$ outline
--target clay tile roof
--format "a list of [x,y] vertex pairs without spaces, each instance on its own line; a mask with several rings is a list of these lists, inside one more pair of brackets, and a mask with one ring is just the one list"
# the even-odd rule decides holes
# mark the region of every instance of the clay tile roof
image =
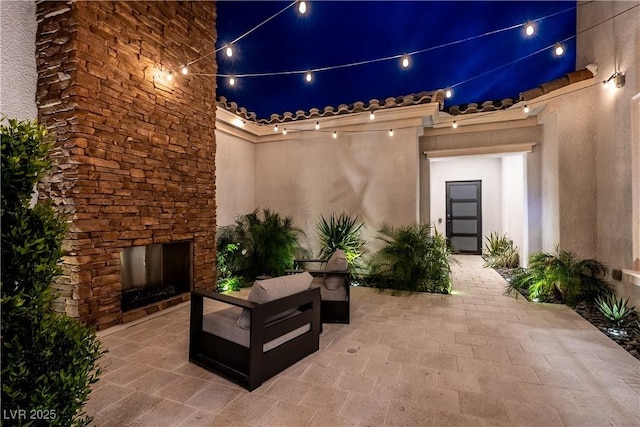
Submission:
[[282,114],[272,114],[269,119],[257,119],[255,112],[249,112],[243,107],[238,107],[235,102],[230,102],[224,97],[220,96],[217,102],[217,106],[224,109],[239,115],[247,120],[253,121],[259,124],[273,124],[289,122],[306,119],[320,117],[330,117],[340,115],[400,107],[438,102],[442,108],[444,101],[444,89],[430,92],[423,92],[397,97],[391,97],[381,101],[377,99],[371,99],[367,104],[363,101],[359,101],[349,104],[341,104],[336,107],[332,106],[327,106],[322,109],[312,108],[308,111],[299,110],[293,113],[287,111]]
[[592,78],[595,75],[587,69],[583,69],[569,73],[558,79],[540,85],[524,92],[520,93],[520,101],[528,101],[560,88],[574,83]]

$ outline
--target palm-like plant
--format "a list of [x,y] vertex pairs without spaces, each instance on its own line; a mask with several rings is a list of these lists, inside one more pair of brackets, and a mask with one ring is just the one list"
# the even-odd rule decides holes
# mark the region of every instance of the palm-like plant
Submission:
[[347,214],[343,213],[338,216],[332,213],[327,221],[322,214],[316,228],[320,239],[321,249],[317,257],[324,259],[329,258],[337,249],[341,249],[345,252],[350,272],[353,274],[362,268],[361,258],[362,254],[362,248],[366,241],[362,236],[362,230],[364,226],[364,222],[358,222],[358,217],[352,218]]
[[251,280],[260,275],[277,276],[283,275],[287,269],[292,268],[296,253],[300,248],[298,240],[298,234],[303,234],[302,230],[295,228],[292,217],[284,217],[268,208],[261,211],[257,209],[250,213],[240,216],[232,227],[222,230],[218,238],[217,249],[225,251],[230,243],[239,247],[239,251],[233,251],[227,261],[232,265],[233,275],[243,275]]
[[593,300],[599,295],[610,293],[610,288],[607,282],[600,277],[608,273],[608,267],[600,261],[593,259],[579,260],[574,253],[560,249],[558,244],[555,248],[551,253],[543,252],[533,254],[530,258],[529,268],[514,277],[511,287],[520,288],[527,287],[530,298],[534,300],[547,301],[553,300],[570,304],[586,300]]
[[384,225],[379,231],[380,235],[378,238],[384,242],[384,246],[372,259],[370,266],[371,274],[381,286],[399,290],[449,293],[451,284],[450,275],[451,252],[447,245],[446,238],[436,231],[429,225],[419,224],[394,228]]

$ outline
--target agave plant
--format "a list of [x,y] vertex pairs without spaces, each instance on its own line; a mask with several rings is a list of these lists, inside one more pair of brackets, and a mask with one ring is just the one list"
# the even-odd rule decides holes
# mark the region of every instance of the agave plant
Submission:
[[518,289],[527,288],[530,299],[541,301],[555,301],[574,304],[580,301],[591,301],[600,295],[605,295],[611,292],[609,285],[602,277],[608,272],[608,267],[600,261],[593,259],[579,260],[574,253],[560,249],[558,244],[551,253],[543,252],[533,254],[530,258],[529,268],[516,275],[509,286]]
[[450,276],[451,252],[447,245],[446,238],[435,230],[430,225],[420,224],[399,227],[395,228],[383,225],[379,232],[381,236],[377,237],[384,242],[383,248],[373,256],[370,266],[370,273],[376,279],[379,287],[390,288],[398,290],[435,292],[440,293],[449,293],[451,285]]
[[332,213],[328,221],[321,215],[319,223],[317,225],[317,231],[320,239],[321,249],[317,257],[324,259],[329,258],[337,249],[341,249],[345,251],[346,256],[349,268],[352,274],[358,271],[362,268],[361,258],[362,254],[362,248],[365,243],[362,233],[364,222],[358,222],[358,217],[352,218],[347,214],[343,213],[338,216]]
[[600,296],[596,298],[595,302],[598,309],[607,319],[615,323],[618,327],[627,320],[631,318],[629,317],[634,313],[635,307],[628,308],[628,299],[617,298],[615,294],[612,293],[606,296]]

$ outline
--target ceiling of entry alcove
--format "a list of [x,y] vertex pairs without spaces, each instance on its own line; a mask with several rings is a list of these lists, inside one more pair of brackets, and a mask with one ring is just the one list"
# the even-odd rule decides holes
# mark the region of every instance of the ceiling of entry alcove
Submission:
[[[575,70],[576,2],[542,1],[308,1],[306,13],[300,15],[297,3],[276,1],[218,1],[217,6],[217,31],[218,97],[222,96],[255,113],[259,119],[286,112],[346,104],[450,88],[453,96],[445,101],[445,108],[454,105],[518,97],[519,93]],[[247,32],[249,34],[232,44],[233,56],[226,56],[226,46]],[[529,37],[525,33],[526,22],[534,23],[535,33]],[[564,47],[564,55],[556,56],[554,52],[557,42]],[[408,55],[409,66],[402,66],[403,55]],[[305,72],[311,70],[311,82],[306,82]],[[228,79],[235,76],[235,85],[231,86]]]

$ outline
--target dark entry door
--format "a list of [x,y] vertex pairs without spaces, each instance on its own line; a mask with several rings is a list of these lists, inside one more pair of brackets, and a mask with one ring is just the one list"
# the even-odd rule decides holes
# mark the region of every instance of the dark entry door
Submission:
[[481,181],[446,181],[446,234],[455,252],[474,254],[481,254],[482,244]]

